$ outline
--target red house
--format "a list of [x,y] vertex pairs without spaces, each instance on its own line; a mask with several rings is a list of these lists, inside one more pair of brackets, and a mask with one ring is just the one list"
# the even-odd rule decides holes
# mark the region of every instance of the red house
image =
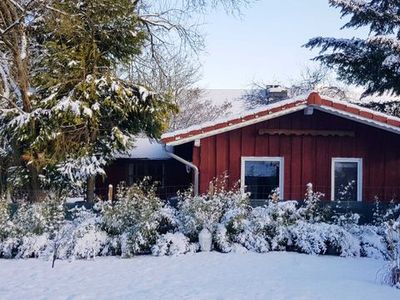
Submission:
[[273,189],[280,188],[281,199],[303,199],[306,184],[310,182],[314,184],[314,189],[326,194],[325,200],[338,200],[372,202],[377,197],[382,201],[398,200],[400,196],[400,119],[345,102],[323,98],[314,92],[309,95],[307,99],[291,99],[272,104],[236,117],[190,127],[186,129],[164,134],[161,139],[162,143],[173,148],[171,157],[186,165],[192,172],[194,188],[201,193],[207,192],[210,181],[226,172],[228,176],[228,183],[231,188],[240,180],[242,189],[250,192],[253,199],[266,199]]

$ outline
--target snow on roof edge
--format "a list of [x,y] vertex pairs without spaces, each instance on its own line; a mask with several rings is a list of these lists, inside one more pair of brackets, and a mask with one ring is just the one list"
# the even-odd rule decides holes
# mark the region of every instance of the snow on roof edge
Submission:
[[294,97],[286,100],[278,101],[274,103],[259,106],[253,109],[247,111],[221,118],[218,118],[212,121],[209,121],[187,127],[188,128],[180,129],[175,131],[164,133],[160,138],[163,139],[173,137],[177,135],[181,135],[195,130],[200,130],[207,127],[222,123],[228,122],[235,119],[239,119],[251,115],[270,109],[303,100],[306,102],[308,95],[299,95],[301,96]]
[[389,119],[395,120],[400,122],[400,118],[386,113],[381,112],[365,107],[361,105],[357,104],[357,102],[349,102],[341,100],[336,99],[331,97],[326,96],[322,95],[324,96],[319,96],[323,99],[331,101],[336,103],[341,104],[357,109],[361,109],[365,112],[371,113],[375,115],[385,117]]
[[121,153],[115,153],[114,156],[115,159],[144,159],[161,160],[165,160],[170,158],[167,151],[173,148],[169,146],[166,146],[167,150],[165,149],[164,145],[156,140],[145,137],[137,137],[134,142],[133,147],[125,152]]
[[[210,121],[195,125],[190,126],[186,128],[166,133],[161,136],[161,140],[173,137],[180,135],[186,134],[192,131],[199,130],[218,124],[225,123],[235,119],[243,118],[260,112],[282,106],[302,100],[307,101],[309,95],[316,91],[312,91],[311,93],[302,95],[285,100],[276,102],[271,104],[263,105],[251,110],[237,114],[231,115],[223,118],[219,118],[213,121]],[[348,107],[354,108],[377,116],[381,116],[392,120],[400,122],[400,118],[384,113],[373,110],[357,104],[352,102],[340,100],[330,97],[324,95],[320,95],[316,92],[322,99],[330,101],[338,104],[342,104]],[[378,123],[378,125],[383,125],[388,128],[394,127],[385,123],[373,120],[368,120],[372,123]],[[353,114],[356,119],[359,118]]]

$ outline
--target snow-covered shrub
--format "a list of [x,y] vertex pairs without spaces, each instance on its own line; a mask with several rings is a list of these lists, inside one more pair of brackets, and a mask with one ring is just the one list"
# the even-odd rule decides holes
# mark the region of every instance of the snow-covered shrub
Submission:
[[227,253],[232,251],[233,242],[232,241],[230,236],[229,238],[228,232],[226,226],[222,224],[218,224],[214,234],[213,238],[215,245],[215,249],[224,253]]
[[397,204],[392,200],[386,210],[383,216],[383,221],[386,222],[391,220],[395,220],[400,218],[400,203],[397,203]]
[[31,204],[25,201],[18,203],[15,213],[11,216],[9,215],[6,225],[7,231],[7,238],[2,241],[0,247],[0,256],[9,258],[14,257],[21,258],[36,257],[40,256],[42,252],[45,252],[50,240],[54,237],[56,233],[63,225],[65,221],[65,214],[63,204],[63,198],[52,194],[48,194],[43,202]]
[[11,220],[11,216],[9,204],[7,202],[4,198],[0,198],[0,242],[7,237],[10,233],[12,225]]
[[38,235],[30,234],[26,236],[23,236],[18,247],[18,251],[15,256],[15,258],[33,258],[31,257],[37,258],[43,255],[45,252],[50,243],[49,236],[47,233],[42,233],[44,234]]
[[101,253],[108,241],[108,236],[106,232],[102,231],[96,230],[96,228],[89,228],[83,232],[79,232],[79,236],[75,236],[75,243],[73,251],[73,256],[76,258],[83,258],[87,259],[89,258],[93,258]]
[[70,211],[72,215],[72,220],[65,221],[53,234],[48,246],[43,255],[54,260],[57,259],[88,259],[100,255],[108,255],[109,247],[105,250],[110,241],[107,233],[101,229],[101,219],[99,215],[92,210],[88,210],[83,207],[73,209]]
[[180,231],[188,236],[193,240],[197,240],[199,232],[204,228],[210,229],[212,231],[219,222],[221,218],[222,214],[223,205],[221,200],[215,197],[209,198],[203,195],[199,196],[191,196],[190,191],[181,196],[179,200],[178,207],[179,231]]
[[333,224],[334,224],[341,226],[345,226],[343,227],[349,228],[353,227],[359,223],[360,215],[356,213],[348,212],[344,213],[335,213],[332,217]]
[[20,246],[21,242],[21,240],[17,238],[13,237],[7,237],[7,238],[3,240],[0,244],[0,257],[7,258],[12,258],[16,256],[17,255],[18,247]]
[[249,250],[259,252],[266,252],[270,250],[284,250],[286,247],[291,245],[291,238],[289,230],[288,231],[290,225],[295,223],[300,217],[298,213],[296,201],[287,201],[285,202],[268,202],[267,206],[254,208],[247,217],[244,222],[243,230],[236,237],[235,241],[246,247]]
[[328,250],[332,250],[342,256],[360,256],[360,244],[358,239],[340,226],[332,224],[322,223],[308,223],[303,221],[299,221],[295,225],[291,226],[290,230],[295,248],[300,251],[309,254],[325,254]]
[[187,253],[193,251],[194,249],[191,245],[187,237],[181,233],[167,233],[159,236],[155,244],[152,248],[152,254],[156,256],[174,256]]
[[43,215],[43,205],[40,203],[35,203],[31,204],[26,202],[23,202],[18,205],[17,209],[12,218],[13,228],[11,235],[15,237],[22,237],[29,234],[37,234],[39,235],[43,233],[45,229],[45,221]]
[[79,209],[74,212],[74,216],[72,222],[74,228],[73,231],[73,245],[72,256],[75,258],[85,258],[83,259],[93,258],[99,255],[108,255],[107,251],[104,251],[105,247],[108,246],[109,240],[108,234],[105,231],[101,230],[101,222],[100,217],[91,210],[87,210],[83,207],[84,208]]
[[384,220],[384,213],[385,215],[384,209],[381,207],[381,203],[377,195],[376,197],[375,195],[374,200],[373,217],[372,224],[377,225],[383,224]]
[[389,248],[390,260],[385,270],[384,279],[385,282],[400,289],[400,216],[395,220],[393,219],[386,222],[386,227],[387,227],[386,231],[387,239],[389,244]]
[[197,240],[199,234],[202,229],[206,228],[213,234],[220,223],[224,224],[230,233],[234,233],[240,226],[241,221],[245,218],[250,209],[248,197],[236,189],[228,191],[222,188],[216,188],[214,193],[208,195],[192,196],[191,191],[190,190],[185,193],[180,195],[179,199],[178,208],[179,231],[185,234],[193,240]]
[[380,226],[366,225],[360,226],[346,226],[347,230],[354,236],[359,240],[361,248],[360,252],[361,256],[378,259],[388,259],[388,252],[387,243],[385,239],[384,233],[384,229]]
[[43,202],[31,204],[25,201],[19,203],[16,211],[12,218],[13,228],[13,232],[11,233],[13,236],[22,237],[31,234],[41,235],[45,232],[52,233],[61,227],[65,219],[64,202],[64,198],[51,193],[46,196]]
[[156,195],[154,186],[149,185],[147,181],[128,187],[120,186],[116,195],[117,200],[113,203],[107,202],[102,205],[102,221],[104,229],[111,235],[120,236],[121,254],[127,257],[140,253],[145,253],[150,252],[151,246],[155,244],[160,226],[166,218],[171,217],[170,211],[163,210],[163,203]]
[[299,210],[299,214],[305,219],[309,222],[313,223],[318,222],[322,222],[326,220],[326,213],[321,207],[321,200],[325,195],[319,192],[314,192],[312,183],[308,183],[306,186],[306,191],[305,195],[304,204]]

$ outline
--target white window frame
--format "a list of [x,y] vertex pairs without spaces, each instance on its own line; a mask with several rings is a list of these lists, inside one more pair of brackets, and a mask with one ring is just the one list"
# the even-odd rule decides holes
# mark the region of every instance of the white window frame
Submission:
[[284,157],[275,157],[255,156],[242,156],[241,159],[241,179],[240,181],[242,194],[243,193],[245,192],[245,163],[249,161],[256,161],[275,162],[279,162],[280,166],[279,167],[279,189],[280,199],[283,199],[284,191]]
[[363,160],[364,159],[360,158],[337,157],[333,158],[332,157],[331,170],[331,201],[335,201],[335,163],[340,162],[350,162],[357,163],[357,202],[361,202],[362,200],[363,176]]

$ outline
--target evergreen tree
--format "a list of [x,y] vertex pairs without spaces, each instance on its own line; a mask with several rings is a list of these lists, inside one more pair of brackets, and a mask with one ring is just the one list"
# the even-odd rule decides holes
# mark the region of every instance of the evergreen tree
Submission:
[[[103,167],[112,157],[114,152],[120,152],[132,146],[135,135],[143,132],[151,137],[159,137],[168,124],[168,119],[175,108],[168,93],[152,93],[136,82],[124,80],[119,71],[127,69],[122,67],[131,62],[151,63],[161,68],[162,61],[168,61],[170,54],[164,57],[164,53],[169,53],[168,44],[185,51],[184,43],[195,51],[201,48],[201,36],[193,24],[193,16],[222,4],[227,11],[234,11],[248,0],[171,1],[127,0],[0,0],[0,162],[2,167],[0,177],[12,182],[8,187],[22,187],[29,192],[31,201],[36,201],[45,197],[41,189],[53,186],[88,183],[88,198],[92,199],[95,175],[104,173]],[[143,60],[144,54],[151,61]]]
[[369,26],[369,35],[366,39],[357,38],[345,39],[335,38],[317,37],[310,40],[305,46],[311,49],[317,47],[321,49],[320,54],[314,59],[329,67],[334,67],[337,71],[340,79],[344,80],[349,83],[366,86],[364,95],[388,92],[399,95],[400,93],[400,0],[328,0],[331,6],[341,9],[342,17],[347,16],[351,16],[350,20],[342,28],[357,28],[365,26]]
[[4,111],[2,115],[4,136],[14,144],[18,144],[24,164],[38,173],[50,177],[48,182],[52,182],[55,176],[61,176],[60,183],[69,178],[71,183],[89,180],[89,191],[93,191],[95,175],[103,172],[103,167],[113,152],[125,150],[133,141],[133,136],[140,132],[144,132],[151,137],[158,137],[168,124],[167,117],[173,106],[165,99],[148,92],[145,88],[120,79],[116,74],[118,64],[125,63],[140,53],[145,35],[140,28],[135,11],[135,1],[125,0],[106,0],[90,1],[67,0],[48,2],[52,9],[46,10],[32,29],[31,38],[37,46],[38,52],[32,64],[33,68],[32,83],[35,90],[31,97],[31,107],[30,111],[13,108]]

